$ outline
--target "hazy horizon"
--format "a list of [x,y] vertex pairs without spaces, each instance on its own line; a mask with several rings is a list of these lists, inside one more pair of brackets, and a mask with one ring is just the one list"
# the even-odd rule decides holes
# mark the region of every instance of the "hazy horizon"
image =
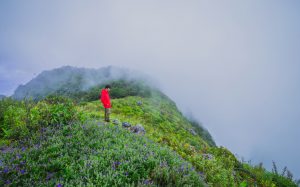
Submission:
[[190,113],[207,128],[219,146],[225,146],[234,153],[257,164],[261,161],[270,171],[273,159],[277,164],[280,172],[286,165],[296,178],[300,179],[300,165],[298,161],[300,153],[297,149],[300,130],[300,73],[300,26],[299,22],[300,12],[300,1],[261,1],[257,0],[251,1],[177,1],[139,1],[135,0],[119,1],[91,1],[84,3],[80,1],[40,1],[32,0],[24,2],[13,0],[0,3],[0,94],[10,95],[21,84],[25,84],[42,71],[67,65],[90,68],[98,68],[111,65],[137,70],[147,74],[159,82],[163,91],[174,100],[182,111]]

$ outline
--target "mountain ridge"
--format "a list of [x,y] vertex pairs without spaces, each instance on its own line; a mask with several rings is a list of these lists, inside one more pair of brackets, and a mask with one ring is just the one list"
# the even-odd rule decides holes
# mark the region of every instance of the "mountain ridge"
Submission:
[[[122,144],[125,140],[115,135],[122,130],[121,136],[127,136],[122,131],[123,123],[129,124],[133,127],[140,126],[145,129],[144,137],[152,141],[157,145],[168,148],[166,150],[158,153],[151,164],[145,159],[139,157],[132,163],[141,162],[135,166],[142,169],[135,170],[136,174],[132,173],[120,179],[127,185],[141,186],[154,185],[161,186],[190,184],[192,186],[270,186],[296,186],[288,170],[281,175],[276,171],[268,172],[261,165],[255,166],[240,161],[226,148],[216,146],[209,132],[197,122],[187,118],[178,110],[176,103],[158,89],[147,86],[147,79],[137,80],[128,71],[121,76],[110,76],[112,68],[103,70],[104,82],[94,85],[86,89],[82,89],[81,85],[85,83],[82,78],[78,77],[71,73],[61,77],[69,78],[55,87],[48,88],[44,85],[34,90],[35,81],[39,83],[48,80],[47,76],[53,76],[49,70],[42,73],[27,84],[23,86],[23,90],[16,91],[17,95],[27,89],[34,100],[26,100],[16,101],[7,98],[0,102],[0,145],[14,143],[19,144],[16,153],[7,153],[3,159],[0,155],[0,179],[11,180],[10,176],[17,176],[19,180],[15,184],[27,184],[31,177],[38,177],[52,175],[53,180],[41,182],[42,185],[65,184],[79,184],[83,174],[80,169],[84,167],[84,171],[89,171],[89,166],[83,163],[98,163],[93,167],[98,167],[100,162],[108,167],[113,166],[107,172],[118,174],[123,176],[130,165],[122,169],[122,174],[115,171],[125,159],[119,153],[126,150],[124,154],[128,154],[126,144]],[[98,126],[103,126],[103,109],[98,99],[100,89],[107,83],[111,83],[114,87],[111,91],[113,110],[111,117],[113,119],[108,128],[101,129],[107,133],[101,135],[97,134]],[[34,140],[29,137],[29,142],[45,138],[50,140],[54,140],[53,145],[45,141],[38,153],[29,147],[36,146],[29,143],[27,151],[23,152],[23,143],[29,134],[33,134],[33,138],[38,138]],[[15,165],[10,164],[10,160],[18,155],[26,158],[25,162],[33,164],[25,167],[24,164],[16,165],[34,173],[22,177],[25,170],[19,170],[17,174],[11,175],[15,171]],[[97,175],[101,176],[103,181],[98,181],[93,177],[89,178],[93,184],[116,184],[121,185],[120,181],[111,175],[107,178],[96,169]],[[45,162],[34,154],[47,155],[45,159],[54,159],[55,163],[49,163],[47,169],[34,172],[32,165],[43,168],[38,162]],[[112,146],[106,146],[107,154],[118,155],[118,158],[92,155],[96,148],[98,152],[102,144],[111,145],[112,143],[121,149],[116,149]],[[186,161],[193,166],[183,175],[184,169],[175,167],[174,163],[180,160]],[[86,133],[97,138],[108,134],[112,137],[100,143],[96,138],[87,139],[86,145],[82,142]],[[60,75],[65,71],[70,71],[74,67],[64,67],[53,70]],[[62,161],[52,154],[53,150],[64,152]],[[176,158],[163,157],[165,151],[177,153]],[[88,149],[87,156],[91,154],[92,158],[81,157],[76,154],[87,151],[84,149]],[[82,162],[72,166],[67,161],[71,159],[74,163],[78,156]],[[186,175],[194,176],[186,181],[181,179]],[[82,75],[85,70],[75,68],[76,72]],[[48,135],[43,135],[44,129],[51,129]],[[73,147],[69,148],[66,140],[70,140]],[[149,149],[144,156],[148,158],[148,153],[155,150]],[[198,181],[196,185],[192,181],[193,177]],[[103,162],[103,158],[107,159],[112,163]],[[142,150],[143,146],[139,145],[138,151]],[[61,80],[56,78],[52,83]],[[29,157],[35,156],[37,161]],[[59,179],[61,174],[65,180]],[[137,180],[136,175],[143,178]],[[170,161],[161,160],[162,157]],[[78,133],[75,137],[72,132]],[[77,143],[83,146],[78,148]],[[74,157],[69,157],[71,152]],[[193,172],[198,171],[198,176]],[[6,176],[6,171],[11,174]],[[16,148],[4,148],[8,150]],[[72,178],[73,175],[79,178]],[[52,134],[57,132],[57,136]]]
[[120,79],[129,81],[135,79],[139,79],[150,82],[147,76],[139,72],[123,68],[120,68],[112,66],[104,67],[96,69],[90,68],[81,68],[69,66],[63,66],[63,67],[52,69],[54,70],[47,70],[42,72],[35,77],[24,85],[19,85],[12,96],[15,99],[22,99],[31,97],[34,99],[42,99],[47,95],[52,94],[65,87],[73,86],[73,91],[85,91],[92,87],[108,81]]

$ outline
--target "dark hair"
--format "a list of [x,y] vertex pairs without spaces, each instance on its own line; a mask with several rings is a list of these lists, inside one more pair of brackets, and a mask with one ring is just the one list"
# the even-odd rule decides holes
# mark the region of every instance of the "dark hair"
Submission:
[[106,85],[105,88],[107,89],[112,87],[110,85]]

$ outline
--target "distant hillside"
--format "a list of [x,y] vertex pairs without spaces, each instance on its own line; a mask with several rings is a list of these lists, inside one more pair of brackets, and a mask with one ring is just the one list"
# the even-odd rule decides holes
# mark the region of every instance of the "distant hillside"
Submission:
[[6,98],[6,96],[4,95],[0,95],[0,99]]
[[63,67],[59,68],[48,71],[44,71],[36,77],[24,85],[20,85],[15,91],[12,97],[15,99],[32,98],[36,100],[39,100],[50,94],[54,94],[73,95],[82,92],[86,91],[94,86],[104,84],[111,80],[127,80],[146,79],[146,75],[142,75],[138,72],[132,71],[127,69],[114,67],[111,66],[97,69],[79,68],[68,66]]

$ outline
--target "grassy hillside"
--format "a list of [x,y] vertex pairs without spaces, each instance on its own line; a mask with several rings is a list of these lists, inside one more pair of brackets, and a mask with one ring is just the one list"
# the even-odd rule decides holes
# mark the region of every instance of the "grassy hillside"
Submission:
[[[234,186],[238,185],[245,186],[253,185],[262,186],[296,186],[292,180],[278,174],[266,171],[262,166],[252,166],[246,163],[242,163],[236,159],[234,155],[224,147],[216,147],[214,142],[210,136],[202,136],[206,132],[188,120],[179,112],[174,103],[161,93],[152,93],[152,97],[148,98],[136,97],[129,97],[113,100],[113,109],[112,118],[119,122],[128,122],[133,125],[142,124],[146,131],[145,136],[151,140],[165,146],[165,145],[179,154],[184,159],[191,163],[203,177],[206,183],[212,186]],[[83,103],[79,109],[87,119],[97,119],[102,118],[103,110],[99,101]]]
[[[51,186],[55,185],[72,186],[77,185],[100,186],[143,186],[147,185],[172,186],[181,186],[185,184],[193,186],[201,186],[207,184],[211,186],[255,186],[296,186],[291,180],[274,173],[267,172],[263,167],[254,167],[244,163],[240,163],[226,148],[211,146],[198,134],[193,133],[192,129],[196,129],[176,108],[173,102],[158,93],[150,98],[134,96],[113,100],[113,111],[112,115],[113,123],[105,125],[102,121],[102,108],[99,101],[88,102],[75,105],[72,101],[62,98],[51,97],[37,103],[25,102],[19,102],[11,100],[3,100],[0,106],[9,105],[3,112],[4,116],[1,120],[1,135],[2,153],[0,159],[0,173],[1,185],[26,186]],[[134,125],[141,124],[145,129],[145,135],[137,135],[122,127],[122,121]]]
[[[1,149],[0,164],[0,185],[15,186],[134,186],[271,186],[296,186],[291,175],[267,171],[261,165],[254,166],[238,161],[230,151],[223,147],[217,147],[207,131],[182,115],[173,101],[160,92],[140,85],[130,84],[123,82],[113,82],[115,90],[113,93],[111,123],[103,124],[103,108],[97,99],[99,90],[95,89],[88,92],[90,96],[83,99],[82,95],[73,95],[73,99],[55,96],[50,96],[38,102],[25,100],[21,101],[16,101],[9,98],[0,101],[0,145]],[[146,134],[137,134],[131,131],[136,125],[144,128]],[[124,128],[124,122],[132,127]]]
[[[76,106],[68,99],[51,97],[36,104],[23,102],[19,103],[15,101],[7,101],[11,105],[7,108],[15,108],[12,110],[9,109],[4,112],[4,117],[1,125],[2,129],[6,128],[1,134],[2,149],[0,159],[0,185],[25,186],[52,186],[56,185],[69,186],[76,186],[80,185],[89,186],[176,186],[190,185],[191,186],[204,186],[201,176],[196,171],[193,166],[167,147],[158,144],[143,136],[134,134],[118,125],[109,124],[105,124],[90,111],[82,111],[82,106]],[[30,110],[28,119],[25,111],[28,107]],[[18,114],[18,118],[10,117]]]
[[22,143],[22,147],[13,147],[5,153],[1,154],[1,164],[0,185],[25,186],[112,186],[150,186],[155,185],[166,186],[181,186],[185,185],[200,186],[204,186],[201,178],[191,164],[181,159],[179,155],[171,151],[167,148],[161,147],[149,140],[143,137],[135,135],[131,133],[119,126],[109,125],[103,125],[96,123],[92,123],[80,124],[76,124],[44,128],[39,137],[31,138],[27,141]]

